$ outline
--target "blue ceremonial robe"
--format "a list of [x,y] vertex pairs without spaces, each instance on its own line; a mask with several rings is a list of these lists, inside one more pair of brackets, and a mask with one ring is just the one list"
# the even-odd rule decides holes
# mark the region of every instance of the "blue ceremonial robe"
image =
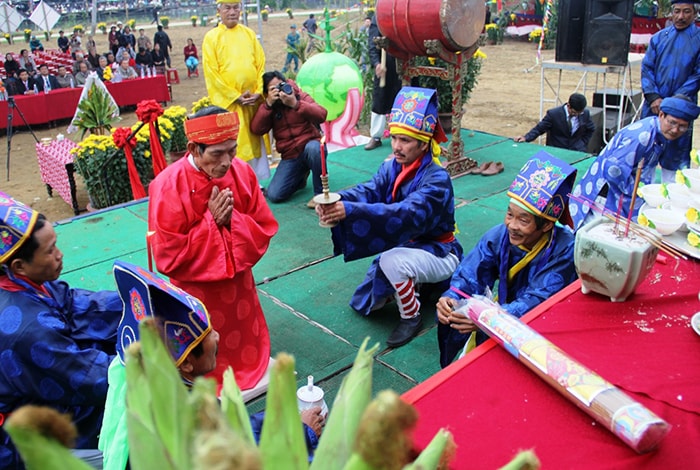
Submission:
[[[688,27],[679,31],[672,25],[656,33],[651,39],[643,60],[641,70],[641,82],[645,100],[642,111],[642,118],[653,116],[649,104],[658,98],[665,98],[680,94],[688,96],[693,102],[697,103],[697,95],[700,88],[700,29],[694,23]],[[687,168],[689,164],[689,154],[692,143],[692,128],[682,137],[673,142],[669,142],[668,150],[661,156],[660,164],[662,168],[669,170]]]
[[[507,229],[504,223],[490,229],[464,258],[453,275],[449,285],[468,295],[484,295],[488,288],[492,290],[498,280],[498,302],[505,310],[516,317],[520,317],[569,284],[577,278],[574,263],[574,233],[566,226],[554,225],[551,242],[523,268],[518,273],[510,283],[506,283],[509,269],[527,255],[526,251],[510,243]],[[449,326],[438,323],[438,341],[440,349],[440,359],[442,368],[448,366],[468,341],[469,334],[461,334]],[[451,289],[445,292],[443,296],[461,300],[460,295]],[[483,332],[478,332],[477,343],[487,338]]]
[[[345,262],[376,255],[395,247],[405,247],[421,249],[439,257],[444,257],[453,252],[461,260],[462,248],[456,238],[444,243],[438,240],[455,231],[453,188],[449,174],[432,160],[432,155],[429,151],[422,159],[421,164],[414,177],[403,183],[396,194],[396,199],[392,199],[392,190],[402,167],[394,158],[383,162],[371,181],[340,192],[347,217],[331,230],[335,255],[343,253]],[[368,315],[372,308],[384,302],[396,292],[379,267],[379,258],[375,258],[363,282],[359,285],[350,302],[351,308],[364,315]]]
[[[659,118],[654,116],[630,124],[617,133],[592,164],[573,191],[574,196],[594,201],[607,185],[607,193],[605,209],[616,215],[621,197],[622,205],[621,215],[627,218],[629,214],[637,167],[640,161],[644,159],[640,181],[647,185],[653,182],[656,166],[668,147],[668,141],[661,132]],[[585,221],[590,209],[587,205],[571,198],[569,208],[576,231]],[[644,201],[637,197],[632,213],[635,217]]]
[[[71,288],[63,281],[47,282],[43,284],[51,296],[46,295],[20,280],[23,289],[16,291],[0,289],[0,413],[7,415],[23,405],[30,404],[50,406],[62,412],[71,414],[78,430],[77,448],[96,448],[107,390],[107,372],[110,361],[115,354],[116,333],[122,310],[122,303],[117,293],[109,291],[95,292]],[[0,469],[23,469],[18,454],[8,435],[0,429]],[[4,285],[11,283],[4,274],[0,274]]]

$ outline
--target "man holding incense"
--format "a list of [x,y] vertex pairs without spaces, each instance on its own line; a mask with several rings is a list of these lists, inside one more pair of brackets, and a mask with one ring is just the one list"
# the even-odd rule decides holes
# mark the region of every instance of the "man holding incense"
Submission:
[[454,194],[450,177],[437,160],[440,150],[439,143],[447,140],[437,116],[437,96],[435,90],[404,87],[395,99],[389,121],[393,155],[383,162],[371,181],[340,192],[341,200],[333,204],[319,205],[315,208],[324,224],[339,223],[332,230],[335,255],[343,253],[345,262],[379,254],[370,267],[363,282],[356,290],[350,302],[351,308],[364,315],[379,309],[391,299],[395,299],[402,319],[386,341],[389,347],[399,347],[409,342],[421,330],[420,302],[416,293],[416,284],[437,283],[449,279],[462,255],[462,249],[455,237]]
[[498,287],[493,298],[510,314],[520,317],[576,279],[574,260],[574,235],[569,225],[568,198],[576,176],[576,169],[541,150],[523,166],[507,193],[510,199],[503,224],[491,228],[461,262],[452,277],[450,287],[437,302],[438,327],[437,331],[441,366],[446,368],[472,337],[477,344],[486,339],[486,334],[478,331],[474,323],[462,315],[454,312],[460,299],[473,295],[489,295],[498,280]]
[[604,210],[622,217],[636,216],[644,200],[636,199],[635,206],[631,207],[637,173],[639,172],[639,180],[645,184],[653,183],[657,165],[661,162],[668,151],[673,151],[669,143],[681,138],[686,133],[700,113],[700,108],[688,98],[683,95],[678,95],[662,100],[658,116],[648,117],[627,126],[619,131],[597,157],[574,190],[570,208],[575,230],[593,218],[595,210],[590,205],[596,203],[599,212]]
[[237,114],[212,105],[200,110],[184,124],[188,140],[187,155],[161,172],[151,183],[148,219],[153,256],[158,270],[171,278],[173,284],[200,299],[209,309],[213,326],[221,335],[220,353],[213,376],[221,382],[223,372],[229,365],[233,368],[238,385],[243,390],[252,389],[266,373],[270,352],[269,333],[257,293],[252,269],[266,251],[272,238],[278,230],[278,224],[266,202],[252,168],[236,157],[239,122]]

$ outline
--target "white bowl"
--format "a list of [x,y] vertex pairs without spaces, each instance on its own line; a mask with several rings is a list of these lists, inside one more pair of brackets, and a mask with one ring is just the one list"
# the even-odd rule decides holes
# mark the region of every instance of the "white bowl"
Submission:
[[676,211],[656,208],[649,208],[644,210],[643,214],[649,222],[648,226],[654,229],[662,235],[669,235],[675,232],[683,226],[686,221],[685,215]]
[[640,186],[638,189],[638,195],[643,198],[645,202],[649,205],[653,207],[657,207],[661,206],[664,202],[669,201],[663,190],[663,185],[659,184],[647,184],[649,185]]
[[689,203],[695,199],[690,191],[684,184],[676,183],[671,183],[666,185],[668,196],[673,206],[679,209],[685,210],[688,206]]
[[700,194],[700,169],[684,169],[680,171],[689,183],[689,188],[691,192],[696,194]]

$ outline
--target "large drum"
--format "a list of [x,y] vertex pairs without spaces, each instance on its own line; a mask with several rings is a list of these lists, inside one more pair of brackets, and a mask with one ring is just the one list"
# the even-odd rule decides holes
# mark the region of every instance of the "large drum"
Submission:
[[456,52],[465,50],[477,42],[484,26],[485,16],[484,0],[378,0],[376,6],[377,21],[380,32],[390,40],[389,52],[396,57],[405,58],[412,56],[427,56],[424,40],[439,40],[447,51]]

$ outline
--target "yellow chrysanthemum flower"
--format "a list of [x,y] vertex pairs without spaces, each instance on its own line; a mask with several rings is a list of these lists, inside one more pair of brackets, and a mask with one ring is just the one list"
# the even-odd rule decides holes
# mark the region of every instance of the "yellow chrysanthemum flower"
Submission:
[[696,166],[700,166],[700,160],[699,158],[697,149],[692,149],[690,153],[690,157],[691,163],[695,165]]
[[700,222],[700,213],[697,209],[690,207],[686,212],[686,220],[691,223],[696,224]]
[[700,248],[700,236],[698,236],[695,232],[691,231],[689,231],[687,238],[688,243],[692,246],[696,248]]
[[639,214],[637,222],[639,225],[647,227],[651,227],[651,221],[643,214]]

